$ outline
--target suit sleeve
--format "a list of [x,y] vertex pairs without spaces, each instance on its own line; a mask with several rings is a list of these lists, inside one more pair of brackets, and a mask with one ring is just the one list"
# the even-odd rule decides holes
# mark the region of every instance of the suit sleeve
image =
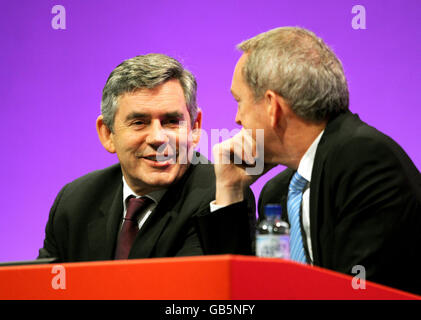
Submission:
[[45,237],[43,247],[39,250],[39,254],[37,259],[48,258],[56,258],[60,260],[59,252],[54,233],[54,223],[55,215],[66,186],[59,192],[59,193],[54,202],[49,214],[49,216],[45,230]]
[[205,254],[238,254],[251,255],[254,251],[254,239],[256,219],[256,215],[255,200],[252,191],[248,188],[245,194],[245,199],[242,201],[217,210],[211,213],[209,203],[196,217],[196,224],[201,245]]
[[420,234],[421,226],[420,173],[394,144],[374,139],[362,138],[345,144],[338,150],[331,169],[333,173],[330,193],[334,211],[332,221],[334,237],[332,252],[323,253],[330,255],[334,269],[346,273],[352,273],[352,268],[357,265],[364,265],[367,279],[412,291],[421,289],[417,268],[420,261],[419,253],[421,240]]

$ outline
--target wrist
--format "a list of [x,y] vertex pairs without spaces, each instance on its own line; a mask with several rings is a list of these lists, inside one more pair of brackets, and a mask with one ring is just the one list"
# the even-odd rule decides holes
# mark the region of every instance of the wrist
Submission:
[[216,191],[215,204],[217,205],[226,206],[234,203],[243,201],[244,199],[244,188],[240,185],[232,185],[230,186],[218,184],[216,186]]

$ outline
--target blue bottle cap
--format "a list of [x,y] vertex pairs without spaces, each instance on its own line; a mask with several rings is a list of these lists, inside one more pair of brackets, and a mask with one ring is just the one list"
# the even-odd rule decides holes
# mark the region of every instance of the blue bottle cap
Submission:
[[265,214],[267,217],[270,216],[281,216],[282,214],[282,208],[280,204],[267,204],[265,207]]

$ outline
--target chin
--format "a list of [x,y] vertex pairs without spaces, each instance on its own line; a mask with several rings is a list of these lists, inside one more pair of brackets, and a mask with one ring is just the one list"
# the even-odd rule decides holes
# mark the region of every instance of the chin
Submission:
[[156,190],[166,188],[175,183],[185,174],[187,168],[183,166],[173,166],[161,170],[154,168],[145,167],[139,168],[131,175],[134,179],[132,179],[135,185],[138,185],[142,192],[149,192],[146,190]]
[[176,181],[177,175],[173,173],[174,174],[168,173],[152,173],[145,181],[147,184],[153,187],[166,187],[170,185]]

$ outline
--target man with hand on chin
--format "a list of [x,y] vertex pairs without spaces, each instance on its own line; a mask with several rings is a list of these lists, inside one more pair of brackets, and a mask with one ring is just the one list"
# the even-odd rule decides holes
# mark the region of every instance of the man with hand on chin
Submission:
[[101,143],[108,152],[117,154],[119,163],[108,168],[90,173],[68,184],[61,190],[54,203],[47,223],[44,246],[40,251],[39,258],[55,257],[61,262],[183,256],[230,253],[247,254],[252,253],[250,217],[255,217],[255,203],[251,190],[247,191],[246,204],[233,211],[216,210],[209,204],[215,197],[215,179],[213,167],[203,156],[193,151],[199,141],[202,115],[196,104],[196,81],[193,75],[174,59],[161,54],[149,54],[128,59],[115,68],[110,75],[103,90],[101,113],[96,122],[97,130]]
[[[291,259],[298,262],[315,265],[351,275],[354,266],[363,266],[367,274],[365,279],[421,294],[421,283],[419,274],[421,243],[421,174],[396,142],[362,121],[348,109],[349,101],[347,84],[341,63],[324,41],[311,32],[301,28],[286,27],[270,30],[243,42],[238,47],[243,53],[234,70],[231,91],[238,104],[238,109],[235,121],[245,129],[232,138],[214,147],[214,159],[242,158],[245,163],[239,164],[217,161],[215,166],[216,180],[216,199],[214,203],[225,210],[244,201],[244,191],[261,175],[274,166],[281,164],[289,167],[268,182],[264,187],[259,198],[259,211],[261,216],[266,203],[281,203],[283,210],[283,218],[290,222],[291,234],[290,241]],[[250,176],[246,171],[253,162],[265,162],[259,175]],[[245,141],[255,149],[254,160],[237,146]],[[264,129],[264,147],[256,137],[258,129]]]

